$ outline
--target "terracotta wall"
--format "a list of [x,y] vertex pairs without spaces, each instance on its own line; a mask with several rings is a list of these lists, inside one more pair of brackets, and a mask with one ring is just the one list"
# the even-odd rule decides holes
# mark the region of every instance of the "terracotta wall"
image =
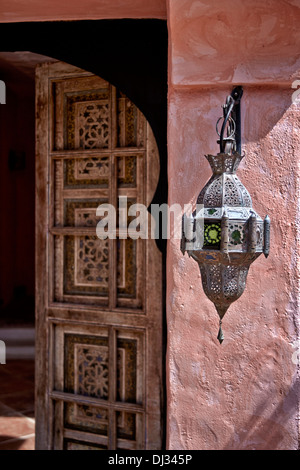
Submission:
[[166,19],[166,0],[83,0],[85,1],[77,0],[63,2],[60,0],[28,0],[25,2],[22,0],[1,0],[0,9],[0,22],[39,21],[66,20],[108,19],[127,18],[153,18]]
[[292,104],[292,82],[300,76],[300,5],[298,1],[261,2],[257,0],[246,1],[168,0],[169,49],[169,102],[168,135],[169,204],[193,202],[212,173],[203,154],[218,152],[215,123],[222,114],[221,106],[234,85],[244,85],[242,104],[243,151],[247,154],[237,173],[251,194],[254,208],[263,217],[268,213],[271,219],[271,253],[267,260],[262,256],[251,266],[246,289],[242,297],[231,306],[223,321],[225,340],[221,346],[217,340],[218,317],[213,305],[203,293],[198,265],[186,255],[182,257],[178,240],[170,240],[168,247],[167,294],[168,349],[167,358],[167,446],[172,449],[297,449],[299,444],[299,367],[292,361],[294,341],[299,337],[299,212],[300,102]]

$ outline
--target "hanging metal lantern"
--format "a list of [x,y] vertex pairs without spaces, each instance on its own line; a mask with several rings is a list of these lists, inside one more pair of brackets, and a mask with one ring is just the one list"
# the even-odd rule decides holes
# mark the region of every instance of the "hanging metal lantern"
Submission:
[[181,242],[181,250],[184,255],[185,251],[199,264],[204,292],[214,304],[220,318],[220,326],[217,338],[221,344],[224,339],[222,328],[222,320],[230,305],[240,297],[244,291],[249,268],[252,262],[262,253],[267,257],[269,253],[270,241],[270,220],[267,215],[263,221],[253,208],[250,194],[235,174],[242,159],[240,147],[240,101],[243,91],[241,87],[236,87],[227,99],[223,109],[223,123],[220,134],[218,130],[218,124],[221,118],[217,121],[217,131],[220,137],[220,152],[216,155],[205,155],[211,166],[213,174],[198,196],[196,210],[190,217],[183,215],[183,232]]

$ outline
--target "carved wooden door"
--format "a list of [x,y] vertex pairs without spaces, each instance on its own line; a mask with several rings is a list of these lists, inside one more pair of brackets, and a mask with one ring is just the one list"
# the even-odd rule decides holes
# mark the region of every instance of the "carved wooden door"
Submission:
[[63,63],[58,62],[38,67],[36,78],[36,334],[36,449],[159,449],[161,445],[161,366],[162,362],[161,313],[161,257],[154,240],[134,239],[127,237],[117,228],[117,239],[100,240],[96,235],[96,225],[99,221],[95,209],[102,203],[117,205],[118,197],[127,196],[129,205],[136,202],[150,205],[157,182],[159,169],[157,148],[150,128],[143,115],[126,96],[101,78]]

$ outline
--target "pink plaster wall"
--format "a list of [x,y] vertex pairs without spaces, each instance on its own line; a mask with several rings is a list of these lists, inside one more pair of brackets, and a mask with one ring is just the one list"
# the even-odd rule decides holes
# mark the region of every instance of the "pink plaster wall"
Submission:
[[1,0],[0,7],[0,22],[37,21],[66,20],[102,19],[135,18],[151,18],[166,19],[166,0],[83,0],[62,1],[60,0],[28,0],[25,2],[22,0]]
[[289,81],[293,75],[300,68],[299,44],[300,38],[300,4],[298,0],[278,0],[274,1],[248,0],[226,0],[226,2],[218,0],[170,0],[169,19],[171,38],[170,42],[172,54],[171,80],[174,85],[193,85],[217,83],[256,83]]
[[[235,82],[245,87],[242,101],[243,149],[246,155],[237,174],[251,194],[254,208],[263,217],[268,213],[271,219],[271,252],[268,260],[262,256],[251,266],[245,292],[230,308],[222,321],[225,340],[221,346],[217,341],[218,317],[213,305],[204,295],[197,263],[181,254],[178,240],[170,240],[168,247],[167,272],[167,313],[168,335],[167,364],[167,446],[171,449],[297,449],[299,445],[299,370],[292,360],[294,350],[292,344],[299,336],[299,212],[300,102],[292,104],[291,76],[300,78],[299,39],[292,13],[298,14],[297,2],[276,2],[276,10],[269,8],[274,2],[240,2],[169,0],[169,33],[170,37],[168,142],[169,160],[169,204],[178,203],[182,205],[195,200],[200,190],[211,175],[211,170],[203,154],[218,152],[215,124],[222,111],[221,107]],[[207,31],[218,31],[217,24],[223,34],[215,33],[213,51],[207,48]],[[276,48],[269,44],[271,23],[276,41]],[[286,21],[282,29],[277,22],[282,16]],[[228,41],[225,25],[232,24]],[[266,52],[262,55],[260,46],[266,44]],[[252,46],[245,50],[246,41]],[[238,27],[238,19],[244,23]]]

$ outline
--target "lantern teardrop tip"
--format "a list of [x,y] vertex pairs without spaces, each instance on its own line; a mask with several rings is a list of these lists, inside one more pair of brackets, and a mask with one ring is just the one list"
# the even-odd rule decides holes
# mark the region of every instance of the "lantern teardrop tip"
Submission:
[[220,326],[217,338],[220,344],[222,344],[223,340],[224,342],[224,337],[223,332],[221,326]]

